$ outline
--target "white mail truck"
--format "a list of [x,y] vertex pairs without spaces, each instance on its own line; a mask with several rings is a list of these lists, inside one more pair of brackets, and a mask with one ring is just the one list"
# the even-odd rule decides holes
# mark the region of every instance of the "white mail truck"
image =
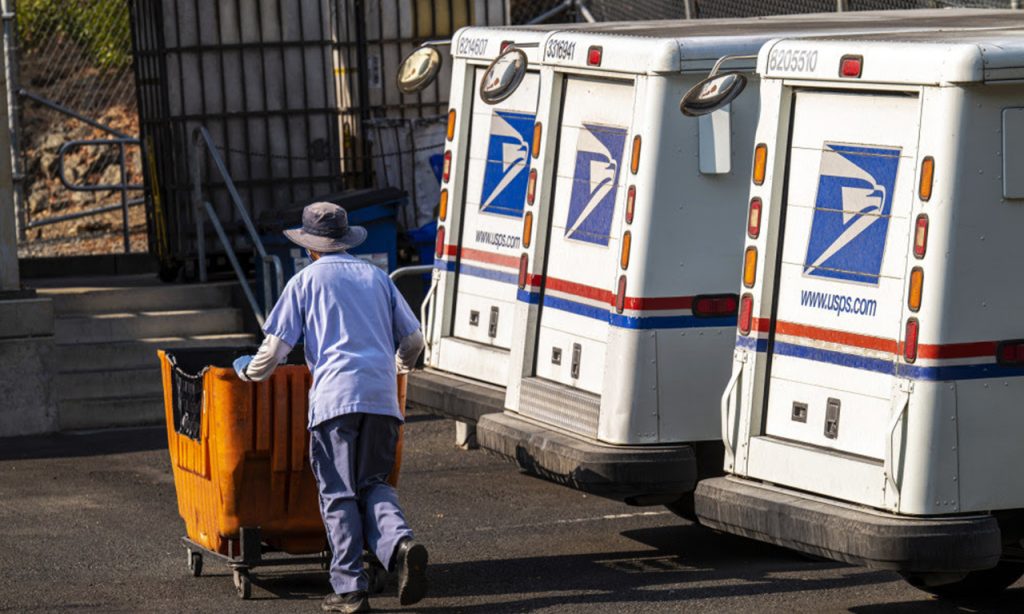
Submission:
[[[587,491],[637,504],[666,503],[686,514],[697,478],[721,474],[722,441],[718,406],[722,387],[729,378],[739,298],[731,281],[742,260],[741,247],[758,107],[756,87],[719,111],[696,119],[680,116],[679,100],[722,56],[741,56],[723,64],[742,71],[726,79],[752,79],[755,54],[768,39],[789,34],[801,36],[936,27],[993,26],[1007,18],[1006,12],[925,11],[790,16],[749,20],[685,21],[587,26],[551,32],[541,41],[538,103],[518,248],[501,257],[517,298],[513,317],[507,318],[514,340],[509,355],[505,412],[483,416],[476,427],[480,445],[516,461],[523,469]],[[454,289],[457,327],[462,290]],[[446,297],[452,292],[450,272],[444,283]],[[468,249],[463,229],[461,250]]]
[[[514,326],[521,255],[528,248],[523,242],[524,224],[534,224],[536,212],[526,215],[527,201],[540,193],[526,194],[532,177],[535,189],[549,189],[551,176],[540,186],[535,166],[539,163],[534,134],[544,137],[544,122],[537,122],[540,104],[561,104],[561,84],[568,71],[587,76],[596,84],[592,97],[573,80],[568,104],[578,106],[578,114],[565,116],[564,122],[590,122],[588,109],[604,107],[615,130],[599,132],[617,143],[632,120],[633,101],[638,81],[662,85],[669,76],[675,89],[657,93],[672,103],[656,109],[656,122],[664,118],[675,134],[684,130],[672,100],[686,80],[680,73],[680,40],[686,36],[712,36],[717,48],[703,44],[701,58],[689,57],[686,70],[707,72],[714,53],[755,53],[758,45],[779,33],[828,23],[834,30],[908,18],[887,14],[858,12],[839,16],[832,14],[738,20],[665,21],[661,23],[571,24],[509,28],[464,28],[449,41],[429,41],[403,62],[398,75],[398,88],[411,95],[430,84],[445,60],[453,62],[451,104],[445,142],[435,252],[436,270],[424,314],[427,343],[424,369],[410,378],[410,402],[473,424],[482,413],[503,410],[510,369],[514,346],[531,334]],[[727,183],[731,165],[747,158],[733,160],[728,112],[703,126],[703,167],[711,183]],[[606,199],[597,216],[605,216],[608,202],[621,202],[627,192],[605,182]],[[741,156],[749,156],[745,142],[752,136],[755,104],[748,103]],[[589,52],[599,53],[605,40],[615,41],[615,55],[587,58]],[[576,231],[601,242],[584,221]],[[549,127],[557,127],[562,118],[548,109]],[[554,32],[576,33],[574,40],[550,38]],[[641,176],[654,177],[653,154]],[[553,74],[542,95],[543,71]],[[501,55],[503,59],[488,75],[488,64]],[[587,371],[599,364],[588,351]],[[575,160],[566,154],[558,159],[570,166]],[[480,96],[485,85],[499,94]],[[616,164],[622,164],[622,150],[616,152]],[[565,364],[571,367],[571,346]],[[547,157],[553,156],[553,144],[548,146]],[[713,248],[731,254],[723,245]],[[555,129],[546,136],[563,134]]]
[[1024,269],[1019,262],[1024,213],[1024,30],[926,32],[770,42],[760,51],[761,102],[742,253],[739,318],[730,378],[720,404],[727,476],[702,481],[696,492],[696,513],[704,525],[833,559],[901,572],[911,583],[940,595],[1002,590],[1024,574],[1024,445]]
[[[413,81],[412,89],[424,86],[446,54],[453,65],[435,251],[436,270],[424,314],[424,329],[428,343],[425,355],[426,370],[417,372],[410,382],[409,401],[462,420],[473,421],[481,411],[500,411],[508,370],[508,353],[516,338],[512,328],[524,208],[540,85],[540,41],[551,28],[520,29],[469,27],[457,31],[448,49],[426,47],[406,60],[398,81]],[[525,67],[515,92],[502,101],[487,105],[479,96],[487,65],[515,41],[520,47]],[[417,62],[417,53],[428,60]]]

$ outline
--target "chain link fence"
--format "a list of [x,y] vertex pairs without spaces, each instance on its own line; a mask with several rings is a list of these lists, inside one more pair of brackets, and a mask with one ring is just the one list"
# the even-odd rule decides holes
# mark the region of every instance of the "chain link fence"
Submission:
[[952,7],[979,8],[1020,8],[1024,3],[1019,0],[634,0],[627,2],[616,0],[512,0],[510,10],[513,23],[554,23],[578,21],[617,21],[698,18],[724,18],[819,12],[937,8]]
[[[128,0],[18,0],[11,3],[16,18],[17,64],[10,94],[17,105],[17,169],[19,177],[19,257],[27,257],[114,253],[125,251],[141,252],[147,249],[145,209],[138,189],[126,196],[120,189],[95,189],[99,186],[142,185],[141,152],[136,144],[119,145],[136,137],[139,131],[132,63],[131,36]],[[132,203],[127,215],[128,233],[124,233],[123,199]],[[94,209],[104,213],[78,216]]]

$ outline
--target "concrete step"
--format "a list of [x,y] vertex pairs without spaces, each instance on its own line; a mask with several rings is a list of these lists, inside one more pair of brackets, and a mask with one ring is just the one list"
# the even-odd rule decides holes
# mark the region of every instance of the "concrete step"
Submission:
[[234,282],[183,285],[179,284],[140,285],[130,286],[78,285],[71,285],[54,288],[39,288],[39,294],[51,298],[57,315],[108,313],[195,309],[230,306],[232,302],[232,293],[238,284]]
[[161,349],[232,347],[256,346],[260,342],[255,335],[240,333],[201,335],[190,337],[164,337],[112,342],[80,343],[56,346],[57,372],[64,373],[84,371],[129,369],[154,366],[159,364],[156,352]]
[[162,395],[163,388],[160,368],[154,366],[133,369],[82,371],[58,374],[56,378],[57,385],[55,392],[58,401],[104,398],[113,396],[122,397],[138,397]]
[[243,329],[241,312],[233,307],[189,310],[125,312],[85,315],[73,315],[58,317],[55,322],[56,343],[63,344],[124,341],[157,337],[186,337],[237,332]]
[[162,396],[149,395],[140,397],[110,397],[76,400],[58,401],[59,426],[62,431],[71,430],[144,425],[163,424],[165,420],[164,403]]

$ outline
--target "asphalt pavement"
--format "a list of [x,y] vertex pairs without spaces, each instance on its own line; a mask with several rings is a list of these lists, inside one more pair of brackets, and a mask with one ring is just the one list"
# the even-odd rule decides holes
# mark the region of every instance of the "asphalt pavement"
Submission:
[[[519,473],[513,466],[482,451],[462,451],[453,447],[453,422],[414,412],[407,429],[400,497],[415,532],[431,551],[431,595],[417,606],[400,608],[393,585],[372,601],[375,611],[442,612],[688,612],[849,611],[858,613],[1024,611],[1024,581],[989,602],[953,604],[939,601],[903,583],[897,575],[802,557],[789,551],[709,531],[658,507],[636,508],[590,496]],[[325,573],[313,566],[255,573],[252,600],[242,602],[236,595],[229,570],[209,559],[200,578],[188,574],[164,429],[142,428],[0,440],[0,612],[316,612],[329,587]]]

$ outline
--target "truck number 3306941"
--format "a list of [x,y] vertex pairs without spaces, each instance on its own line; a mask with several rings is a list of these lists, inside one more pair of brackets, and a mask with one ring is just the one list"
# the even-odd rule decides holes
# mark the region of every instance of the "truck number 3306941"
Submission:
[[783,49],[772,51],[769,57],[768,64],[768,69],[773,71],[800,72],[813,72],[816,68],[818,57],[818,52],[805,50],[793,49]]

